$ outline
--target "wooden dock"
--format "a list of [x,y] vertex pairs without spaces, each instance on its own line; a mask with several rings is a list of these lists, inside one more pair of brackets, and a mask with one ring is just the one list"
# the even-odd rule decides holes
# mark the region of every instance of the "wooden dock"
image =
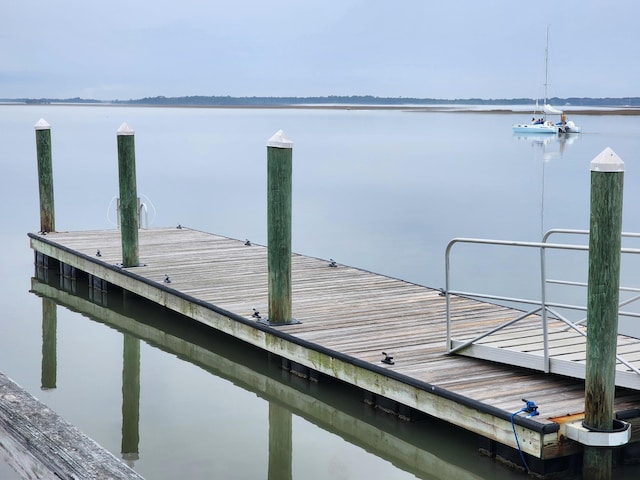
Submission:
[[[536,401],[540,415],[532,418],[514,417],[521,450],[535,459],[549,460],[581,452],[582,446],[564,437],[563,424],[580,418],[584,410],[584,381],[464,356],[446,354],[446,323],[445,300],[437,290],[343,265],[331,267],[328,260],[293,254],[292,262],[293,317],[302,323],[275,327],[265,325],[252,316],[254,308],[267,315],[267,247],[184,228],[139,230],[140,267],[121,268],[121,244],[119,231],[68,232],[29,234],[32,248],[43,258],[49,257],[63,263],[70,275],[76,269],[164,306],[301,366],[362,388],[380,400],[395,402],[439,418],[473,432],[497,444],[517,448],[510,417],[523,406],[522,398]],[[519,316],[521,311],[455,296],[451,301],[453,316],[458,319],[465,318],[463,336],[475,336],[492,323],[499,324]],[[615,410],[633,425],[632,442],[640,441],[640,391],[620,388],[616,394]],[[393,365],[382,364],[383,350],[393,356]]]

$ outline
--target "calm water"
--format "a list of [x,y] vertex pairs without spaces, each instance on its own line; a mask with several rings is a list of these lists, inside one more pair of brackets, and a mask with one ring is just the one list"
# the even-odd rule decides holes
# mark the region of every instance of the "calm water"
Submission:
[[[83,311],[85,304],[56,307],[56,389],[41,389],[43,299],[30,292],[34,258],[25,233],[39,230],[37,174],[33,125],[42,117],[52,125],[56,218],[57,230],[113,229],[113,198],[118,194],[116,131],[124,121],[135,129],[138,192],[149,206],[152,226],[182,225],[266,244],[266,140],[281,127],[294,142],[293,250],[299,253],[325,258],[433,287],[444,286],[444,250],[449,239],[462,236],[538,241],[547,228],[589,228],[589,161],[609,146],[626,162],[623,230],[640,231],[637,206],[640,201],[640,117],[606,116],[574,116],[586,133],[570,142],[513,137],[509,126],[523,115],[336,110],[242,110],[32,106],[0,106],[0,163],[2,170],[2,227],[0,369],[117,456],[123,451],[123,393],[123,353],[140,350],[139,459],[129,460],[148,479],[268,478],[270,416],[291,419],[292,445],[290,452],[293,479],[429,478],[523,478],[478,456],[475,437],[426,418],[408,425],[369,410],[358,395],[323,383],[314,387],[286,377],[261,355],[220,337],[196,340],[195,346],[150,339],[137,341],[131,318],[149,326],[151,332],[171,328],[173,316],[136,302],[120,306],[118,298],[108,298],[122,324],[115,328],[103,310]],[[464,248],[454,251],[454,288],[483,289],[511,296],[537,296],[537,256]],[[556,270],[577,279],[587,271],[576,258],[558,259]],[[622,271],[625,281],[640,283],[634,267]],[[618,471],[619,478],[637,478],[638,467]],[[174,334],[203,338],[199,328]],[[561,294],[578,302],[585,294],[571,291]],[[640,331],[632,320],[621,326],[631,333]],[[0,462],[0,478],[10,478],[10,470]]]

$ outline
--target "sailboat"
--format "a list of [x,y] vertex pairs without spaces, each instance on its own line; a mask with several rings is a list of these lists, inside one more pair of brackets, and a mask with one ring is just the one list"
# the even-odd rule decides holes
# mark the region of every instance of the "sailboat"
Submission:
[[[548,73],[548,56],[549,34],[549,26],[547,29],[545,55],[545,70],[544,99],[541,117],[537,117],[538,109],[538,101],[536,101],[536,106],[531,123],[524,123],[514,124],[512,127],[514,133],[552,134],[569,133],[581,133],[581,127],[577,125],[572,121],[568,121],[563,111],[553,107],[547,103]],[[547,115],[560,115],[560,120],[556,122],[547,119]]]

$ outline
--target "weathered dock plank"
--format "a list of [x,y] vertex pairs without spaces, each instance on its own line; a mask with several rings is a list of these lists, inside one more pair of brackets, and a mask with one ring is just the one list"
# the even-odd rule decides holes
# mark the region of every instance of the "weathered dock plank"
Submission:
[[26,478],[33,479],[139,480],[143,478],[117,458],[63,419],[0,372],[0,450],[13,468]]
[[[267,253],[266,247],[183,228],[140,230],[140,260],[145,266],[124,269],[117,266],[120,261],[120,237],[117,231],[85,232],[60,232],[44,236],[30,235],[32,248],[38,251],[277,355],[462,427],[505,445],[516,447],[509,415],[522,407],[522,398],[536,400],[541,415],[532,419],[517,418],[521,447],[527,453],[540,458],[567,455],[580,449],[578,445],[559,447],[559,425],[552,419],[584,412],[583,381],[531,371],[526,361],[509,366],[474,358],[446,354],[445,335],[446,321],[445,300],[437,290],[343,265],[330,268],[328,260],[292,255],[292,286],[293,316],[302,323],[271,328],[250,317],[255,307],[266,317],[268,304]],[[458,339],[469,339],[501,323],[517,318],[521,311],[455,296],[451,301]],[[490,346],[495,340],[489,337],[474,346],[483,357],[487,351],[508,351],[517,359],[524,351],[539,352],[542,340],[531,331],[514,328],[496,335],[498,348]],[[640,392],[624,392],[614,404],[618,412],[640,407]],[[552,344],[566,355],[574,341],[574,335],[558,328]],[[394,356],[394,365],[381,364],[383,350]],[[542,358],[538,353],[527,358]],[[164,283],[166,274],[172,283]]]

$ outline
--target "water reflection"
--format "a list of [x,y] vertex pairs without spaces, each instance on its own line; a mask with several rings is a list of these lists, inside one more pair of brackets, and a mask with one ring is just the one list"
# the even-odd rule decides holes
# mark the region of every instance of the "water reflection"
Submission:
[[581,139],[581,135],[572,134],[556,135],[541,135],[521,133],[512,135],[517,141],[530,144],[532,148],[536,149],[541,152],[542,159],[546,162],[563,156],[565,149]]
[[57,370],[57,305],[53,300],[46,298],[42,298],[42,314],[43,318],[42,325],[42,338],[43,336],[42,348],[41,389],[51,389],[56,388]]
[[139,459],[139,418],[140,414],[139,410],[140,402],[140,339],[128,333],[124,333],[122,389],[122,436],[121,449],[122,457],[130,467],[134,467],[134,461]]
[[[54,275],[37,275],[31,281],[31,291],[51,306],[59,305],[117,330],[123,334],[122,417],[122,458],[133,466],[145,442],[139,433],[140,410],[140,383],[141,341],[177,356],[256,395],[268,402],[268,474],[269,480],[293,478],[293,415],[298,416],[391,463],[408,474],[430,479],[451,478],[484,478],[470,471],[478,469],[473,457],[462,455],[460,441],[474,443],[472,453],[476,454],[475,438],[432,419],[416,418],[415,423],[406,423],[364,404],[362,392],[354,387],[328,382],[316,383],[293,375],[281,368],[281,361],[261,351],[250,352],[251,347],[143,300],[120,291],[97,295],[83,280],[73,281]],[[55,376],[55,361],[43,350],[43,375]],[[55,336],[46,333],[47,352],[55,348]],[[51,324],[51,308],[47,306],[42,325]],[[511,478],[505,469],[504,475],[492,473],[493,478]],[[485,469],[491,469],[491,461],[486,459]]]
[[555,160],[562,158],[566,149],[582,138],[581,134],[541,135],[522,133],[513,135],[514,140],[525,145],[529,145],[533,153],[534,161],[540,161],[541,168],[540,179],[540,240],[542,240],[547,228],[545,221],[545,194],[546,168],[547,164]]
[[269,404],[269,445],[268,480],[292,480],[292,415],[291,411],[277,402],[271,401]]
[[[122,457],[130,467],[134,467],[136,461],[139,457],[139,419],[140,385],[140,338],[123,331],[122,407],[122,434],[121,449]],[[57,304],[55,300],[45,295],[42,298],[42,354],[41,383],[42,389],[56,389],[57,369]],[[108,300],[107,290],[102,280],[91,277],[91,282],[86,291],[86,299],[93,304],[107,306]],[[70,294],[78,294],[78,288],[75,274],[71,276],[70,271],[64,270],[57,276],[60,292],[66,292]],[[32,279],[34,283],[47,282],[54,277],[41,258],[36,267],[36,279]],[[123,298],[127,297],[123,291]]]

